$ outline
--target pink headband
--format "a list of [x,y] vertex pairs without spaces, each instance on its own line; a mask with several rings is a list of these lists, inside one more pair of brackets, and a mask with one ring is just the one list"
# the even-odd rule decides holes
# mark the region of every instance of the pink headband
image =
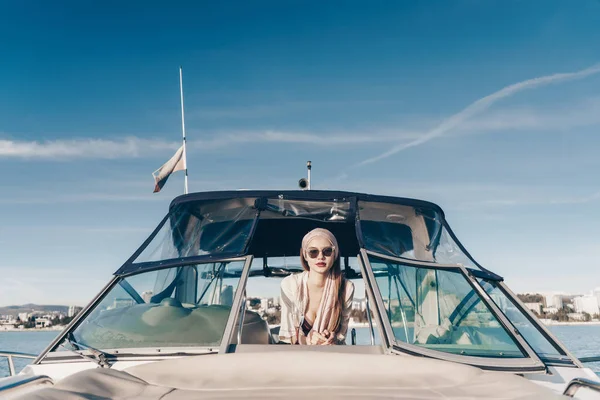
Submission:
[[320,236],[328,240],[335,248],[334,253],[334,259],[337,259],[339,255],[339,247],[336,239],[334,235],[328,230],[321,228],[316,228],[309,232],[305,235],[302,241],[302,249],[306,250],[310,242],[315,238]]

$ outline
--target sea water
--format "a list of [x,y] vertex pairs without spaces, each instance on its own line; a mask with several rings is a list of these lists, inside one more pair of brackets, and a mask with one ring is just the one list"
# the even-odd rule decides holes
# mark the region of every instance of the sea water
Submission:
[[[0,331],[0,352],[5,351],[25,353],[33,354],[37,355],[48,346],[53,339],[61,332],[58,331],[16,331]],[[0,357],[0,377],[8,376],[9,372],[7,359],[4,357]],[[13,358],[16,371],[18,372],[33,360],[29,359]]]
[[[562,326],[550,326],[549,328],[553,333],[576,357],[595,356],[600,355],[600,325],[566,325]],[[7,331],[5,332],[0,332],[0,350],[35,354],[39,354],[59,333],[58,331]],[[370,344],[370,339],[369,332],[367,328],[357,328],[357,344]],[[0,357],[0,377],[8,376],[8,365],[5,358]],[[18,372],[32,360],[15,360],[15,367]],[[600,362],[595,363],[584,364],[600,375]]]

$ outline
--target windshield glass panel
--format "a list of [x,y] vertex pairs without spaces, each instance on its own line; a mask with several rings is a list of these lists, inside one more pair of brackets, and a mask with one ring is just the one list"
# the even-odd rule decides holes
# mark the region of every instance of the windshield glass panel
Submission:
[[437,263],[444,264],[459,264],[471,269],[480,269],[480,267],[464,253],[447,229],[443,227],[437,244],[435,248],[434,258]]
[[242,270],[244,261],[201,264],[146,272],[125,278],[112,288],[102,300],[73,332],[75,341],[89,347],[101,349],[152,347],[210,346],[219,346],[239,282],[239,274],[230,272]]
[[350,215],[350,203],[342,201],[310,201],[282,199],[268,199],[266,204],[265,211],[261,214],[261,218],[271,218],[294,217],[310,219],[318,221],[325,221],[329,222],[340,221],[345,221],[354,217]]
[[474,268],[478,268],[475,264],[461,249],[444,226],[442,215],[434,209],[397,204],[358,201],[360,227],[364,248],[381,254],[421,261],[434,262],[442,264],[460,264]]
[[433,261],[433,254],[429,246],[441,226],[441,218],[433,211],[423,212],[411,206],[373,202],[358,201],[358,205],[361,233],[365,248],[380,253],[404,258],[428,261]]
[[210,254],[215,255],[229,254],[234,255],[242,254],[246,248],[249,241],[253,223],[257,215],[257,211],[254,206],[255,198],[237,199],[201,202],[183,203],[173,208],[166,222],[154,238],[136,259],[134,263],[157,261]]
[[439,269],[410,266],[369,256],[369,261],[376,279],[396,341],[444,352],[472,356],[502,358],[523,358],[525,355],[474,290],[459,270]]
[[480,283],[496,304],[518,330],[527,342],[538,355],[541,359],[564,358],[565,354],[557,348],[554,347],[550,342],[532,323],[506,294],[502,291],[497,282],[479,279]]

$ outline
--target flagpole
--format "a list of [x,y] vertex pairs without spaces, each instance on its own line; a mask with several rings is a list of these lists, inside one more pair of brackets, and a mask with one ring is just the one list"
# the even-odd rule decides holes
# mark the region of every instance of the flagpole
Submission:
[[185,166],[184,194],[188,194],[188,175],[187,162],[186,139],[185,127],[184,114],[184,100],[183,96],[182,75],[182,67],[180,66],[180,88],[181,108],[182,122],[183,144],[183,154]]

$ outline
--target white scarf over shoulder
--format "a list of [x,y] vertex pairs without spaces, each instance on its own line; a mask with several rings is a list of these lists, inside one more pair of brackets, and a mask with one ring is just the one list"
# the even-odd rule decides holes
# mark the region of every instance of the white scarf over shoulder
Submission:
[[[308,301],[308,280],[309,272],[305,271],[304,272],[286,277],[281,284],[281,325],[279,335],[280,341],[287,342],[291,342],[291,338],[295,335],[303,317],[307,311]],[[322,296],[315,320],[313,324],[312,330],[322,333],[328,327],[330,319],[332,315],[335,300],[333,295],[333,291],[335,283],[334,279],[329,275],[326,281]],[[348,326],[349,318],[354,292],[354,286],[352,282],[346,281],[345,288],[345,292],[341,324],[336,337],[338,341],[344,342]]]

